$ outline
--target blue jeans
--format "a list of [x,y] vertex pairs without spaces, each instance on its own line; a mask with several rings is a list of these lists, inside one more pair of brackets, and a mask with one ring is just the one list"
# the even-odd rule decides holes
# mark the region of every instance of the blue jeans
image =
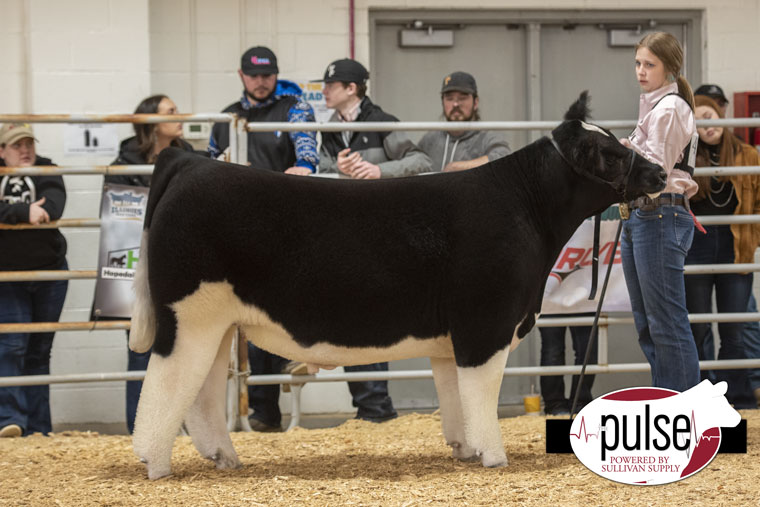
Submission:
[[[745,349],[748,358],[760,358],[760,323],[756,321],[745,323],[743,334],[743,340],[745,345]],[[760,388],[760,368],[756,368],[748,370],[750,386],[753,391]],[[746,311],[750,313],[758,313],[756,300],[753,293],[750,292],[749,304]]]
[[[376,422],[392,419],[397,416],[388,393],[387,381],[369,381],[365,382],[349,382],[348,386],[353,398],[353,406],[358,407],[357,418]],[[280,389],[279,385],[248,386],[249,400],[249,405],[253,410],[251,417],[271,426],[279,426],[281,422],[281,414],[278,403]],[[249,362],[252,374],[279,374],[289,361],[259,348],[248,342]],[[388,371],[388,362],[369,365],[344,367],[344,371]]]
[[[393,406],[392,401],[388,392],[388,381],[365,381],[363,382],[348,382],[348,386],[352,396],[352,405],[357,408],[356,418],[374,422],[382,422],[397,417],[397,413]],[[369,365],[349,366],[344,367],[344,371],[351,372],[389,371],[388,361]]]
[[[0,323],[58,322],[63,306],[69,281],[57,281],[29,282],[0,282]],[[12,424],[20,425],[26,435],[36,432],[46,434],[52,431],[48,385],[9,387],[0,388],[0,428]],[[39,375],[46,375],[50,373],[50,354],[55,332],[19,333],[0,334],[0,376]],[[68,269],[65,261],[61,269]]]
[[[553,376],[544,376],[540,377],[541,394],[545,405],[544,409],[546,414],[569,413],[578,383],[579,375],[572,375],[572,385],[569,399],[565,394],[565,384],[563,375]],[[541,353],[540,362],[541,366],[565,365],[565,333],[566,327],[539,327],[541,338]],[[579,365],[583,364],[590,339],[591,326],[569,326],[575,358],[574,364]],[[591,389],[594,381],[594,375],[585,375],[579,396],[577,410],[579,410],[592,401]],[[597,347],[592,347],[589,363],[594,365],[597,361]],[[546,315],[543,317],[553,317],[553,315]],[[562,315],[568,317],[577,315]]]
[[[688,275],[685,280],[687,309],[691,313],[712,313],[712,295],[714,290],[718,313],[735,313],[747,311],[752,286],[753,274],[722,274]],[[730,264],[734,262],[734,240],[729,225],[705,226],[708,234],[697,234],[686,259],[686,264]],[[749,384],[748,369],[715,370],[712,375],[716,381],[725,381],[729,384],[726,399],[738,409],[756,408],[757,404]],[[742,335],[746,324],[741,322],[726,322],[718,324],[721,347],[717,359],[743,359],[747,357]],[[714,347],[711,323],[691,324],[691,326],[700,359],[714,360]]]
[[639,209],[632,210],[630,219],[624,221],[621,245],[622,265],[631,302],[634,320],[641,348],[651,367],[652,385],[682,392],[696,385],[700,380],[700,375],[697,351],[689,323],[685,299],[685,289],[683,269],[686,256],[694,235],[694,224],[692,218],[683,206],[665,205],[650,211]]
[[[139,400],[143,381],[127,381],[126,386],[126,421],[129,434],[133,433],[137,407]],[[127,371],[137,371],[146,370],[151,354],[152,349],[144,353],[138,353],[128,349],[128,360]],[[127,331],[127,339],[129,339],[129,331]]]

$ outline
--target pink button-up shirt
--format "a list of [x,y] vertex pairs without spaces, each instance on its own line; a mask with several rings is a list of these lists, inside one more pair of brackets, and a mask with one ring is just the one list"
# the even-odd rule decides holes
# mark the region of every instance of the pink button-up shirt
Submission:
[[684,149],[696,131],[696,125],[694,115],[688,103],[680,97],[674,96],[665,97],[653,110],[654,105],[668,93],[678,93],[678,87],[675,82],[648,93],[641,94],[640,99],[638,124],[629,139],[634,149],[651,162],[661,165],[668,174],[667,184],[663,192],[683,194],[690,198],[697,192],[698,186],[688,173],[678,169],[674,169],[674,165],[682,159]]

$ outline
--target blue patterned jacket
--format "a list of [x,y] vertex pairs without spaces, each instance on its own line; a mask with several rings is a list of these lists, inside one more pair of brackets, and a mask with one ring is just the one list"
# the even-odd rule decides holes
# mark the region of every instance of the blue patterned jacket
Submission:
[[[314,172],[319,163],[316,139],[316,132],[290,132],[285,135],[279,131],[274,132],[248,132],[248,161],[251,166],[282,172],[293,166],[305,167]],[[257,104],[252,103],[244,92],[239,101],[225,108],[222,112],[231,112],[251,122],[315,122],[313,108],[301,98],[302,93],[300,88],[296,83],[285,80],[278,80],[275,90],[271,97],[263,103]],[[208,148],[210,155],[216,159],[229,145],[229,124],[219,122],[213,126]]]

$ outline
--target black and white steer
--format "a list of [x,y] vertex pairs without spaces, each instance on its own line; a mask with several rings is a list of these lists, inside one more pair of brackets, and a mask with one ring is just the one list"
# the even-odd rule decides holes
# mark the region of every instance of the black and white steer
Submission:
[[566,120],[552,132],[553,140],[545,137],[509,156],[468,171],[377,181],[352,181],[297,177],[214,161],[173,149],[163,150],[156,165],[147,210],[135,286],[137,294],[129,346],[138,353],[154,347],[139,403],[134,436],[134,451],[147,465],[149,479],[169,475],[173,441],[183,420],[198,451],[224,469],[240,465],[226,428],[224,404],[228,358],[234,327],[241,326],[250,340],[263,349],[294,360],[323,365],[354,365],[416,357],[430,357],[440,404],[444,437],[458,459],[481,459],[484,466],[495,467],[508,464],[497,419],[498,394],[508,353],[535,324],[546,279],[559,251],[583,220],[617,202],[662,190],[666,172],[621,145],[609,132],[584,122],[587,112],[585,92],[566,114]]

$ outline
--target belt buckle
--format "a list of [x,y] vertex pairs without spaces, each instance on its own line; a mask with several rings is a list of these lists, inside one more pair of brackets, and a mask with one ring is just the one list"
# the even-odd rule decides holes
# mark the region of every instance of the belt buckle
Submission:
[[630,208],[628,204],[629,203],[623,202],[619,204],[619,210],[620,216],[622,220],[628,220],[630,217]]

